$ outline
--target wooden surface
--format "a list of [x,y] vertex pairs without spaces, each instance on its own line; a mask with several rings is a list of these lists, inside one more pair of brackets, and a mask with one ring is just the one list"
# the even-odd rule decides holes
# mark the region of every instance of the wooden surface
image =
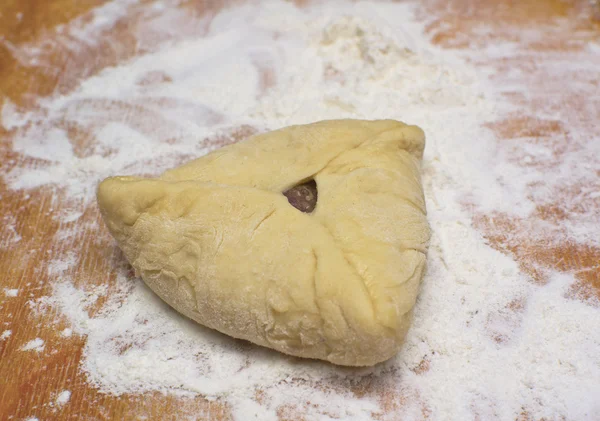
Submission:
[[[47,264],[58,251],[52,239],[61,223],[51,217],[62,205],[60,192],[48,186],[26,191],[12,191],[0,180],[0,214],[5,225],[11,217],[22,240],[12,243],[9,231],[2,231],[0,254],[0,287],[20,289],[18,296],[8,299],[0,293],[0,330],[11,329],[12,335],[0,343],[0,419],[22,419],[34,415],[41,420],[66,419],[136,419],[142,415],[153,419],[169,419],[181,414],[202,414],[205,419],[226,420],[231,417],[226,405],[201,398],[185,399],[155,394],[114,397],[101,394],[87,384],[84,375],[77,370],[85,338],[75,336],[66,339],[59,336],[62,324],[47,326],[26,302],[50,292],[46,282]],[[506,94],[523,109],[518,115],[490,126],[510,149],[513,139],[526,137],[551,147],[558,161],[569,152],[569,134],[575,132],[597,136],[600,118],[600,74],[567,74],[555,72],[550,60],[546,62],[529,54],[541,51],[565,53],[576,52],[587,60],[597,60],[592,52],[585,56],[585,43],[600,37],[599,12],[591,2],[547,0],[508,1],[458,0],[444,1],[422,1],[421,14],[431,20],[428,30],[435,42],[446,48],[483,49],[499,41],[522,42],[520,52],[512,59],[495,60],[482,54],[480,63],[493,67],[501,76],[514,68],[522,70],[518,78],[532,87],[526,96],[516,92]],[[130,31],[140,17],[135,6],[130,7],[126,17],[100,35],[101,41],[82,48],[55,48],[44,52],[44,66],[38,65],[15,53],[16,47],[29,43],[41,43],[57,25],[65,24],[105,2],[101,0],[3,0],[0,5],[0,106],[7,100],[25,108],[34,106],[37,98],[70,91],[82,80],[106,67],[143,53],[150,47],[138,44]],[[599,198],[580,199],[580,187],[567,181],[551,187],[556,190],[556,203],[540,205],[530,219],[515,219],[503,214],[473,214],[474,223],[495,247],[513,255],[536,282],[544,283],[548,270],[575,273],[579,282],[572,292],[576,300],[600,295],[600,248],[569,242],[551,241],[553,236],[559,237],[561,224],[571,213],[600,208]],[[97,229],[98,211],[90,205],[76,223],[89,226],[60,244],[60,248],[86,251],[68,273],[74,281],[109,285],[114,278],[113,267],[120,259],[107,235],[98,239],[86,234]],[[399,391],[381,389],[365,380],[352,391],[358,395],[372,395],[381,403],[384,411],[402,404],[404,398]],[[23,158],[11,150],[11,133],[0,128],[0,170],[4,175]],[[217,12],[223,2],[186,0],[180,6],[195,16]],[[528,227],[540,219],[558,228],[545,238],[530,237]],[[18,348],[35,336],[44,339],[47,352],[40,354],[19,352]],[[538,111],[563,106],[571,111],[557,120],[537,119]],[[72,392],[69,404],[62,407],[53,404],[57,393],[66,389]],[[299,409],[281,408],[281,419],[302,419]],[[534,28],[545,35],[528,44],[521,34]],[[478,30],[483,21],[492,29],[483,34]],[[554,169],[551,165],[539,170],[551,173]],[[558,31],[554,24],[557,18],[563,23]],[[576,78],[581,82],[572,85],[567,82]],[[84,151],[86,146],[83,139],[79,147]],[[526,412],[519,419],[531,419]],[[426,361],[419,370],[428,370]]]

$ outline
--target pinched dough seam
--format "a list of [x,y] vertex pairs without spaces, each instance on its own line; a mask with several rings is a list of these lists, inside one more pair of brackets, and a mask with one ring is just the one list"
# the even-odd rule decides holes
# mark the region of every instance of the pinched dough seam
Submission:
[[253,229],[251,235],[250,240],[253,240],[257,230],[270,218],[276,213],[277,209],[273,208],[267,215],[263,217]]
[[[400,129],[404,129],[409,126],[403,126],[390,129],[385,129],[372,135],[373,136],[368,137],[363,140],[357,145],[345,150],[341,151],[333,157],[326,162],[321,168],[312,174],[312,176],[306,177],[306,179],[315,178],[320,173],[327,169],[332,163],[343,155],[350,152],[360,148],[366,144],[370,142],[379,137],[385,133],[396,130]],[[318,142],[319,141],[315,135],[311,133],[306,133],[306,136],[309,137]],[[408,152],[412,156],[410,150],[399,145],[400,149]],[[401,139],[406,140],[404,135]],[[363,169],[368,167],[360,167]],[[411,146],[413,144],[409,142]]]
[[[354,263],[347,257],[347,253],[344,249],[342,245],[339,244],[336,238],[330,230],[323,222],[318,223],[325,229],[333,241],[336,248],[342,255],[355,274],[361,281],[365,288],[369,296],[369,301],[371,304],[374,317],[377,319],[377,313],[371,289],[368,286],[366,280],[359,272]],[[400,252],[409,251],[414,251],[424,256],[426,255],[426,253],[413,247],[402,247],[398,245],[386,243],[378,240],[373,240],[387,247],[397,248]],[[408,282],[415,274],[417,267],[416,265],[411,275],[402,285]],[[392,332],[392,334],[396,330],[378,323],[383,328]],[[410,309],[401,315],[403,316],[410,311]]]
[[318,299],[317,286],[317,281],[318,265],[319,259],[318,254],[313,246],[312,253],[314,258],[312,287],[314,292],[315,302],[318,312],[320,323],[320,329],[319,329],[322,333],[322,342],[326,349],[327,359],[332,352],[332,348],[329,344],[325,337],[325,321],[323,317],[323,310],[320,304]]
[[[324,223],[320,222],[315,222],[318,224],[325,230],[332,240],[335,247],[341,254],[346,262],[354,273],[360,280],[368,294],[369,300],[373,314],[376,318],[376,313],[372,295],[370,290],[367,285],[365,280],[359,273],[357,269],[350,261],[347,257],[345,252],[339,244],[336,238],[330,230]],[[318,299],[315,289],[315,298]],[[348,325],[349,330],[351,325]]]

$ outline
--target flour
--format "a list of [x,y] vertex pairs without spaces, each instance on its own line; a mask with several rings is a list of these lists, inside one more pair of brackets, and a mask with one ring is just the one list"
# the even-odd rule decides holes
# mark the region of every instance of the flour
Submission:
[[[374,368],[346,369],[315,361],[302,361],[231,339],[197,325],[175,313],[122,267],[109,288],[75,283],[68,274],[82,259],[71,249],[46,267],[53,294],[37,302],[38,309],[59,308],[70,325],[61,336],[82,335],[86,339],[81,368],[90,383],[102,392],[116,395],[157,391],[184,396],[202,395],[228,404],[234,418],[272,420],[294,407],[308,419],[419,419],[425,414],[438,420],[481,419],[513,420],[525,413],[535,419],[591,420],[600,410],[596,397],[600,384],[600,312],[597,306],[566,298],[575,278],[548,269],[549,280],[543,287],[532,282],[512,258],[490,247],[473,225],[471,212],[499,212],[521,217],[529,216],[537,203],[549,201],[551,192],[534,191],[531,185],[545,176],[530,164],[552,159],[552,150],[544,145],[524,145],[517,164],[483,125],[513,111],[481,70],[469,65],[459,53],[439,50],[423,34],[425,24],[413,17],[414,5],[361,2],[354,4],[332,2],[299,10],[291,2],[269,1],[259,10],[254,4],[223,10],[211,20],[206,37],[189,37],[157,45],[154,51],[88,78],[69,94],[39,100],[39,109],[25,112],[7,101],[2,111],[2,126],[15,132],[13,151],[38,160],[35,166],[17,164],[3,179],[14,190],[57,185],[67,204],[55,214],[63,224],[55,238],[57,244],[78,234],[80,216],[93,202],[97,181],[118,174],[154,174],[217,147],[208,140],[227,136],[243,125],[263,130],[329,118],[394,118],[423,127],[428,137],[422,172],[429,218],[433,232],[428,267],[404,349],[397,357]],[[584,154],[599,154],[597,141],[560,163],[562,174],[591,187],[582,194],[598,200]],[[567,240],[591,243],[598,242],[600,222],[592,209],[565,222]],[[85,24],[79,21],[64,29],[91,38],[120,15],[114,1],[94,11],[94,20]],[[153,31],[181,17],[169,2],[154,2],[146,7],[162,11],[161,19],[149,21]],[[376,389],[390,391],[387,405],[377,393],[350,393],[353,386],[367,383]],[[75,125],[92,140],[79,151],[67,128]],[[37,52],[28,45],[21,59],[30,65]],[[103,227],[87,226],[86,235],[106,236]],[[20,349],[43,350],[43,341],[38,338]],[[542,235],[550,226],[532,228],[531,236]],[[101,297],[104,301],[99,312],[91,311]]]
[[68,390],[62,390],[64,391],[60,392],[56,398],[56,403],[58,406],[62,406],[68,403],[69,401],[71,396],[71,392]]
[[44,342],[41,338],[36,338],[28,342],[19,349],[22,351],[29,351],[42,352],[45,348]]
[[0,248],[8,248],[12,247],[21,240],[22,237],[19,234],[14,224],[16,219],[13,215],[6,215],[3,219],[3,229],[2,236],[0,239]]

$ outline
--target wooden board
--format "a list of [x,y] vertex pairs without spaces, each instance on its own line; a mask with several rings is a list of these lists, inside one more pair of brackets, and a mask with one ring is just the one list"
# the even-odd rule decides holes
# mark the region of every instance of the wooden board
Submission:
[[[61,224],[51,215],[63,206],[60,192],[48,186],[25,192],[11,190],[0,180],[0,216],[12,219],[21,241],[12,243],[9,231],[2,231],[0,255],[0,288],[18,288],[19,296],[7,299],[0,293],[0,330],[11,329],[12,335],[0,343],[0,419],[23,419],[34,415],[41,420],[70,419],[173,419],[180,415],[193,413],[207,419],[226,420],[232,417],[224,403],[207,401],[201,397],[184,399],[157,393],[116,397],[101,394],[88,384],[78,368],[84,342],[82,337],[60,338],[61,324],[49,326],[32,311],[27,301],[50,293],[45,281],[47,265],[59,251],[52,239]],[[482,53],[479,64],[494,68],[499,76],[515,68],[520,69],[518,80],[531,86],[529,92],[508,92],[507,96],[523,109],[519,114],[490,126],[510,149],[514,139],[526,137],[550,147],[558,160],[569,154],[570,136],[574,133],[598,140],[600,113],[600,77],[598,72],[587,74],[558,72],[549,58],[546,62],[536,52],[574,54],[581,59],[600,62],[592,50],[586,53],[586,43],[600,38],[600,10],[593,2],[548,0],[501,1],[483,0],[422,1],[421,16],[431,22],[428,29],[435,42],[444,48],[484,50],[495,43],[506,41],[521,43],[520,51],[511,59],[494,59]],[[81,81],[105,68],[145,52],[132,35],[136,20],[141,18],[136,7],[128,7],[126,16],[102,35],[102,41],[80,49],[56,48],[45,52],[43,67],[15,54],[16,48],[26,43],[39,43],[57,26],[85,16],[91,8],[103,4],[105,0],[4,0],[0,5],[0,89],[2,105],[7,101],[24,108],[34,107],[37,98],[70,91]],[[560,226],[571,213],[581,212],[581,208],[600,210],[600,198],[581,199],[581,187],[566,181],[553,187],[557,203],[540,205],[529,219],[516,219],[504,214],[473,214],[473,221],[493,246],[515,257],[523,269],[537,282],[544,283],[549,270],[575,273],[579,283],[571,293],[576,300],[600,296],[600,247],[529,236],[529,227],[538,221],[545,221],[559,228],[548,235],[560,237]],[[107,235],[97,239],[99,216],[95,207],[89,206],[77,223],[85,228],[63,241],[59,248],[78,250],[83,258],[67,273],[75,280],[109,285],[114,279],[114,262],[119,259]],[[398,407],[406,399],[400,391],[383,389],[365,379],[352,390],[358,396],[371,395],[379,401],[384,411]],[[0,172],[5,175],[25,158],[12,151],[12,133],[0,128]],[[211,15],[229,2],[186,0],[179,5],[194,16]],[[19,352],[20,345],[35,337],[44,339],[46,352],[40,354]],[[559,107],[569,109],[560,120],[539,119],[538,114]],[[301,409],[280,408],[280,419],[302,420]],[[58,392],[66,389],[72,392],[69,403],[63,407],[52,405]],[[533,42],[523,35],[534,28],[544,35]],[[231,139],[216,139],[216,143],[234,141],[248,133],[242,130]],[[80,136],[81,144],[74,146],[86,150],[85,138]],[[539,170],[552,173],[554,167],[548,166]],[[57,315],[47,315],[48,320],[61,320]],[[483,35],[480,29],[482,22],[488,29]],[[531,419],[526,412],[519,420]],[[600,165],[594,169],[600,179]],[[428,370],[426,361],[419,370]],[[572,78],[577,84],[564,83]]]

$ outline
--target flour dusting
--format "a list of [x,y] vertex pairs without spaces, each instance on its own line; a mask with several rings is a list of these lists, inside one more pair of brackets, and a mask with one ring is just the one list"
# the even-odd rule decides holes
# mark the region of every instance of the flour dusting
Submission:
[[56,399],[56,403],[58,406],[62,406],[68,403],[70,399],[71,395],[71,391],[67,390],[63,390],[63,391],[59,393]]
[[[426,23],[415,17],[416,5],[410,3],[334,2],[299,9],[290,2],[274,1],[231,7],[214,15],[203,36],[166,37],[182,15],[173,2],[154,1],[145,6],[161,15],[139,25],[137,36],[164,31],[166,42],[157,41],[152,51],[95,74],[66,94],[39,99],[37,109],[26,111],[5,101],[0,123],[14,133],[12,150],[24,159],[2,176],[13,191],[55,186],[66,205],[54,216],[62,223],[53,240],[58,244],[84,233],[98,237],[97,248],[111,246],[104,227],[82,222],[93,203],[97,183],[106,176],[134,174],[153,175],[221,146],[241,133],[251,133],[330,118],[396,119],[422,127],[428,137],[422,172],[432,236],[427,271],[404,348],[396,357],[373,368],[353,369],[293,358],[221,335],[181,317],[159,299],[118,260],[109,285],[95,286],[70,274],[85,259],[75,250],[66,250],[45,268],[53,292],[36,303],[41,311],[58,308],[70,326],[60,330],[65,341],[75,333],[86,338],[80,367],[89,382],[102,392],[117,395],[155,391],[187,397],[199,395],[225,402],[235,420],[293,418],[296,410],[307,419],[363,419],[513,420],[525,414],[533,419],[591,420],[600,410],[600,307],[595,302],[570,299],[575,274],[545,268],[549,281],[540,285],[510,256],[493,248],[472,223],[475,215],[500,213],[524,219],[533,214],[538,204],[553,200],[554,191],[534,188],[546,176],[533,164],[552,159],[552,150],[543,145],[523,142],[520,164],[499,142],[489,125],[516,111],[467,52],[446,51],[434,46],[424,32]],[[590,187],[581,194],[590,202],[600,199],[592,176],[600,142],[590,142],[560,162],[561,176]],[[600,219],[598,209],[591,205],[563,224],[563,240],[598,246]],[[93,19],[60,29],[85,39],[112,25],[122,14],[117,1],[94,10]],[[30,44],[18,50],[23,64],[32,65],[44,55]],[[531,236],[541,235],[556,228],[544,222],[532,227]],[[20,349],[43,351],[44,342],[39,337]],[[70,400],[69,390],[56,397],[59,406]],[[370,392],[355,392],[366,384]]]
[[41,352],[45,349],[45,345],[43,340],[39,338],[36,338],[28,342],[19,349],[22,351],[30,351]]

